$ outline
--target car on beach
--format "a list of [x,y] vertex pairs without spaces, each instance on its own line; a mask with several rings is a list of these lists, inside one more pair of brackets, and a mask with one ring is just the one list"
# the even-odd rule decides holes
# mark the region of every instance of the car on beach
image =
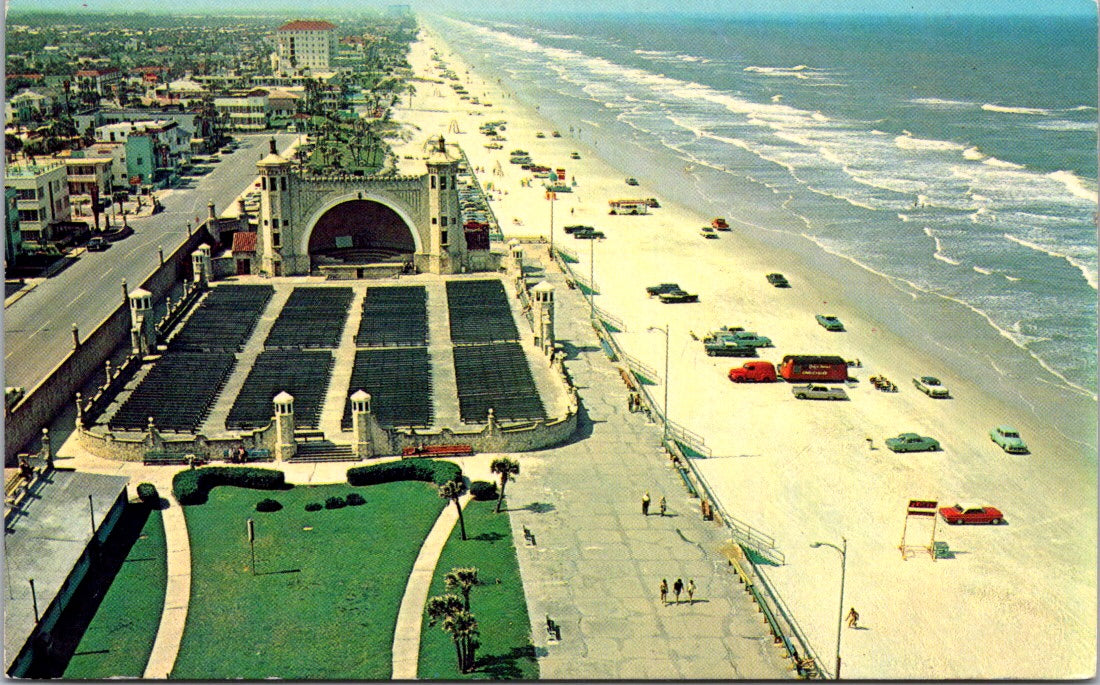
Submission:
[[676,289],[674,291],[662,293],[658,296],[660,301],[663,303],[681,303],[698,302],[698,295],[696,294],[689,293],[680,289]]
[[545,134],[541,131],[537,131],[535,135],[535,137],[540,139],[545,138]]
[[595,230],[595,228],[591,226],[583,225],[567,225],[562,228],[566,234],[572,234],[578,231],[586,231]]
[[812,384],[808,384],[803,386],[796,386],[792,387],[792,393],[796,399],[825,400],[848,400],[849,398],[844,389],[839,387],[831,387],[823,385]]
[[738,343],[731,335],[721,333],[711,334],[703,338],[704,350],[708,356],[749,357],[753,357],[757,356],[756,348]]
[[816,317],[817,322],[828,331],[844,331],[845,329],[843,324],[836,316],[830,315],[824,315],[818,314]]
[[711,222],[712,227],[718,230],[723,231],[731,231],[730,227],[725,218],[719,217],[714,217]]
[[635,186],[639,185],[639,183],[636,178],[630,177],[625,180],[626,184],[631,186]]
[[588,228],[590,229],[585,229],[577,230],[572,234],[575,239],[589,240],[602,239],[606,237],[604,232]]
[[1003,513],[994,507],[969,504],[956,504],[940,508],[939,513],[946,522],[953,525],[968,524],[983,524],[998,525],[1004,522]]
[[1006,452],[1011,453],[1028,453],[1029,449],[1017,430],[1007,425],[1001,425],[992,429],[990,433],[990,438]]
[[649,297],[680,290],[680,286],[676,283],[663,283],[661,284],[647,287],[646,290]]
[[746,362],[743,366],[739,367],[731,368],[728,373],[729,380],[733,382],[740,383],[775,382],[777,378],[775,367],[771,362],[761,360]]
[[701,236],[707,239],[716,239],[719,237],[717,233],[713,227],[709,226],[703,226],[700,230]]
[[916,388],[930,397],[935,398],[950,398],[950,391],[944,386],[940,380],[935,377],[929,376],[923,376],[911,379]]
[[768,273],[766,277],[767,282],[777,288],[789,288],[790,285],[787,279],[781,273]]
[[582,158],[581,157],[579,153],[575,151],[570,153],[570,158],[574,160],[578,160]]
[[728,328],[728,336],[740,344],[752,347],[771,347],[772,343],[771,339],[765,336],[761,336],[754,332],[746,331],[742,328],[738,327]]
[[933,438],[919,435],[914,433],[901,433],[897,437],[885,439],[886,447],[894,452],[938,451],[941,449],[939,442]]
[[560,138],[561,136],[560,132],[555,130],[556,131],[552,131],[551,136],[554,138]]

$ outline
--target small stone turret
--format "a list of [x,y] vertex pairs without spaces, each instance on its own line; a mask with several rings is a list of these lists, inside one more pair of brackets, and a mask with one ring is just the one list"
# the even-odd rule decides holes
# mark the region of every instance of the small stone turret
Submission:
[[533,316],[533,326],[535,333],[534,343],[548,356],[554,351],[555,339],[554,287],[546,281],[542,281],[531,289]]
[[142,288],[138,288],[129,293],[131,324],[131,335],[132,353],[144,356],[154,352],[156,348],[156,338],[155,325],[152,314],[152,294]]
[[371,435],[371,395],[361,389],[350,396],[352,411],[353,432],[355,436],[355,453],[358,458],[365,459],[372,456],[373,449]]
[[276,435],[275,456],[277,461],[285,461],[292,457],[296,454],[294,406],[294,397],[283,390],[273,398],[274,414],[276,429]]

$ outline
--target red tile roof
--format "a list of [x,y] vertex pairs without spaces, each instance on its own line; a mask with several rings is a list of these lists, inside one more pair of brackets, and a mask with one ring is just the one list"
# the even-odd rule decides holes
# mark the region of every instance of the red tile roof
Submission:
[[243,232],[239,231],[233,234],[232,253],[243,252],[256,252],[257,232]]
[[325,21],[296,20],[289,22],[278,29],[280,31],[324,31],[337,29],[335,25]]

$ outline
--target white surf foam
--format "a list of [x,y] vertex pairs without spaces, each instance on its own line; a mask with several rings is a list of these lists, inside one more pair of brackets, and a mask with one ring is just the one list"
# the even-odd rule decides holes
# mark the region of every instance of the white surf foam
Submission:
[[1022,107],[1006,106],[991,104],[982,104],[981,109],[991,112],[1030,115],[1041,115],[1046,116],[1051,114],[1050,110],[1040,108]]
[[964,146],[950,141],[917,138],[907,131],[903,131],[903,135],[895,136],[894,141],[896,146],[902,149],[913,150],[946,151],[965,150]]
[[1092,201],[1097,201],[1098,197],[1098,191],[1094,184],[1089,184],[1084,180],[1072,172],[1063,170],[1054,172],[1047,174],[1047,177],[1057,181],[1063,184],[1071,194],[1079,198]]
[[1032,127],[1043,130],[1071,132],[1077,131],[1086,132],[1097,132],[1098,126],[1096,122],[1081,122],[1066,120],[1054,120],[1052,121],[1039,121],[1032,124]]
[[1048,255],[1052,257],[1065,260],[1080,271],[1091,288],[1097,290],[1097,273],[1092,265],[1085,264],[1081,259],[1027,240],[1022,239],[1007,233],[1002,236],[1007,240],[1025,247]]
[[956,108],[959,107],[977,107],[978,103],[957,100],[936,98],[917,98],[907,101],[911,103],[943,108],[948,107]]

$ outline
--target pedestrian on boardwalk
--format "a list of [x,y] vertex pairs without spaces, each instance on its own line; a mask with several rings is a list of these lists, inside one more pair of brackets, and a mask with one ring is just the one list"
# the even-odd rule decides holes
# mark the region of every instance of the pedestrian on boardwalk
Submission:
[[695,591],[696,587],[693,579],[689,579],[689,581],[686,588],[689,601],[689,605],[693,605],[693,598]]
[[673,590],[676,600],[675,598],[676,603],[680,603],[680,595],[683,590],[684,586],[681,578],[677,578],[673,586]]
[[660,514],[663,518],[665,516],[667,508],[666,498],[662,496],[659,502]]
[[648,512],[650,504],[650,497],[648,491],[646,491],[642,499],[642,511],[643,515],[648,516]]
[[859,615],[857,611],[852,607],[849,612],[847,616],[847,623],[849,628],[858,628],[858,623]]
[[662,580],[659,586],[660,597],[662,604],[667,604],[668,586],[666,578]]

